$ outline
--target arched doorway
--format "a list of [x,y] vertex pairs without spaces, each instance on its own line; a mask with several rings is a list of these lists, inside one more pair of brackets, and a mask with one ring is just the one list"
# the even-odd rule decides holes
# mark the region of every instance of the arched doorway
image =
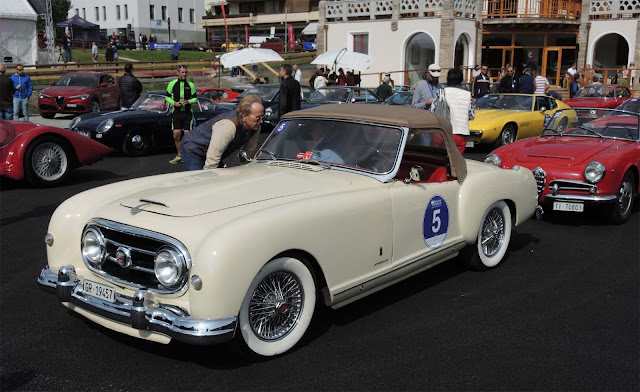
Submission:
[[625,38],[616,33],[610,33],[599,38],[595,44],[593,60],[592,64],[594,68],[620,68],[627,65],[629,54],[629,46]]
[[432,38],[427,33],[417,33],[410,38],[407,43],[405,54],[405,83],[412,85],[421,80],[420,76],[420,72],[414,70],[424,69],[428,68],[429,65],[435,62],[435,44]]
[[458,38],[456,42],[454,56],[454,68],[460,67],[469,66],[473,67],[475,65],[469,63],[469,53],[470,41],[468,35],[463,33]]

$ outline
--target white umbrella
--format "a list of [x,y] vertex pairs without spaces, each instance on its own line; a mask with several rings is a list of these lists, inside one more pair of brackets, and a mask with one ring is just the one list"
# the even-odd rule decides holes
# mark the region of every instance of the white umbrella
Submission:
[[321,54],[311,62],[311,64],[324,65],[333,65],[337,67],[342,67],[362,71],[368,69],[371,64],[375,59],[375,57],[357,52],[350,52],[345,49],[339,50],[331,50]]
[[246,48],[244,49],[238,50],[226,53],[220,56],[220,60],[224,66],[228,68],[236,66],[258,63],[278,61],[284,61],[284,59],[276,52],[270,49],[254,48]]

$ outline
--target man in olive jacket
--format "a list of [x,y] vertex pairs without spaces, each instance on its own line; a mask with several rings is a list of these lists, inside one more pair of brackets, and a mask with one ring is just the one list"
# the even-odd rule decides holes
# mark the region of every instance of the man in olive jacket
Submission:
[[6,70],[6,66],[4,64],[0,64],[0,119],[9,120],[13,120],[13,98],[15,90],[13,81],[10,77],[5,75]]
[[120,89],[121,104],[123,108],[131,108],[140,96],[142,91],[142,86],[139,80],[132,74],[133,68],[132,63],[126,63],[124,68],[125,74],[118,80],[118,84]]

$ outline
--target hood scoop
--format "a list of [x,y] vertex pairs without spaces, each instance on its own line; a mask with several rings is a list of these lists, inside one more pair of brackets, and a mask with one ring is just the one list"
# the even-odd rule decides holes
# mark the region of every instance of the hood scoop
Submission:
[[554,155],[536,154],[527,154],[527,157],[539,157],[546,158],[563,159],[574,160],[574,158],[569,156],[558,156]]
[[135,215],[143,211],[145,206],[146,207],[150,205],[156,205],[161,206],[167,208],[170,206],[165,203],[148,199],[139,199],[140,203],[140,205],[135,206],[131,207],[131,209],[130,214]]

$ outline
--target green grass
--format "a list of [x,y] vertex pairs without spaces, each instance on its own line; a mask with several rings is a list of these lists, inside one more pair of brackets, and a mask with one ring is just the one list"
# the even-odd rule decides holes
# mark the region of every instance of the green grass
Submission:
[[[121,58],[126,58],[143,62],[164,61],[170,61],[170,51],[156,51],[122,50],[117,53],[119,53]],[[210,60],[214,57],[211,52],[188,51],[180,51],[179,60],[181,61],[188,62],[204,60]],[[74,49],[72,54],[74,62],[83,63],[92,63],[91,54],[91,49]],[[104,54],[106,49],[99,49],[99,62],[104,64],[105,60]]]

